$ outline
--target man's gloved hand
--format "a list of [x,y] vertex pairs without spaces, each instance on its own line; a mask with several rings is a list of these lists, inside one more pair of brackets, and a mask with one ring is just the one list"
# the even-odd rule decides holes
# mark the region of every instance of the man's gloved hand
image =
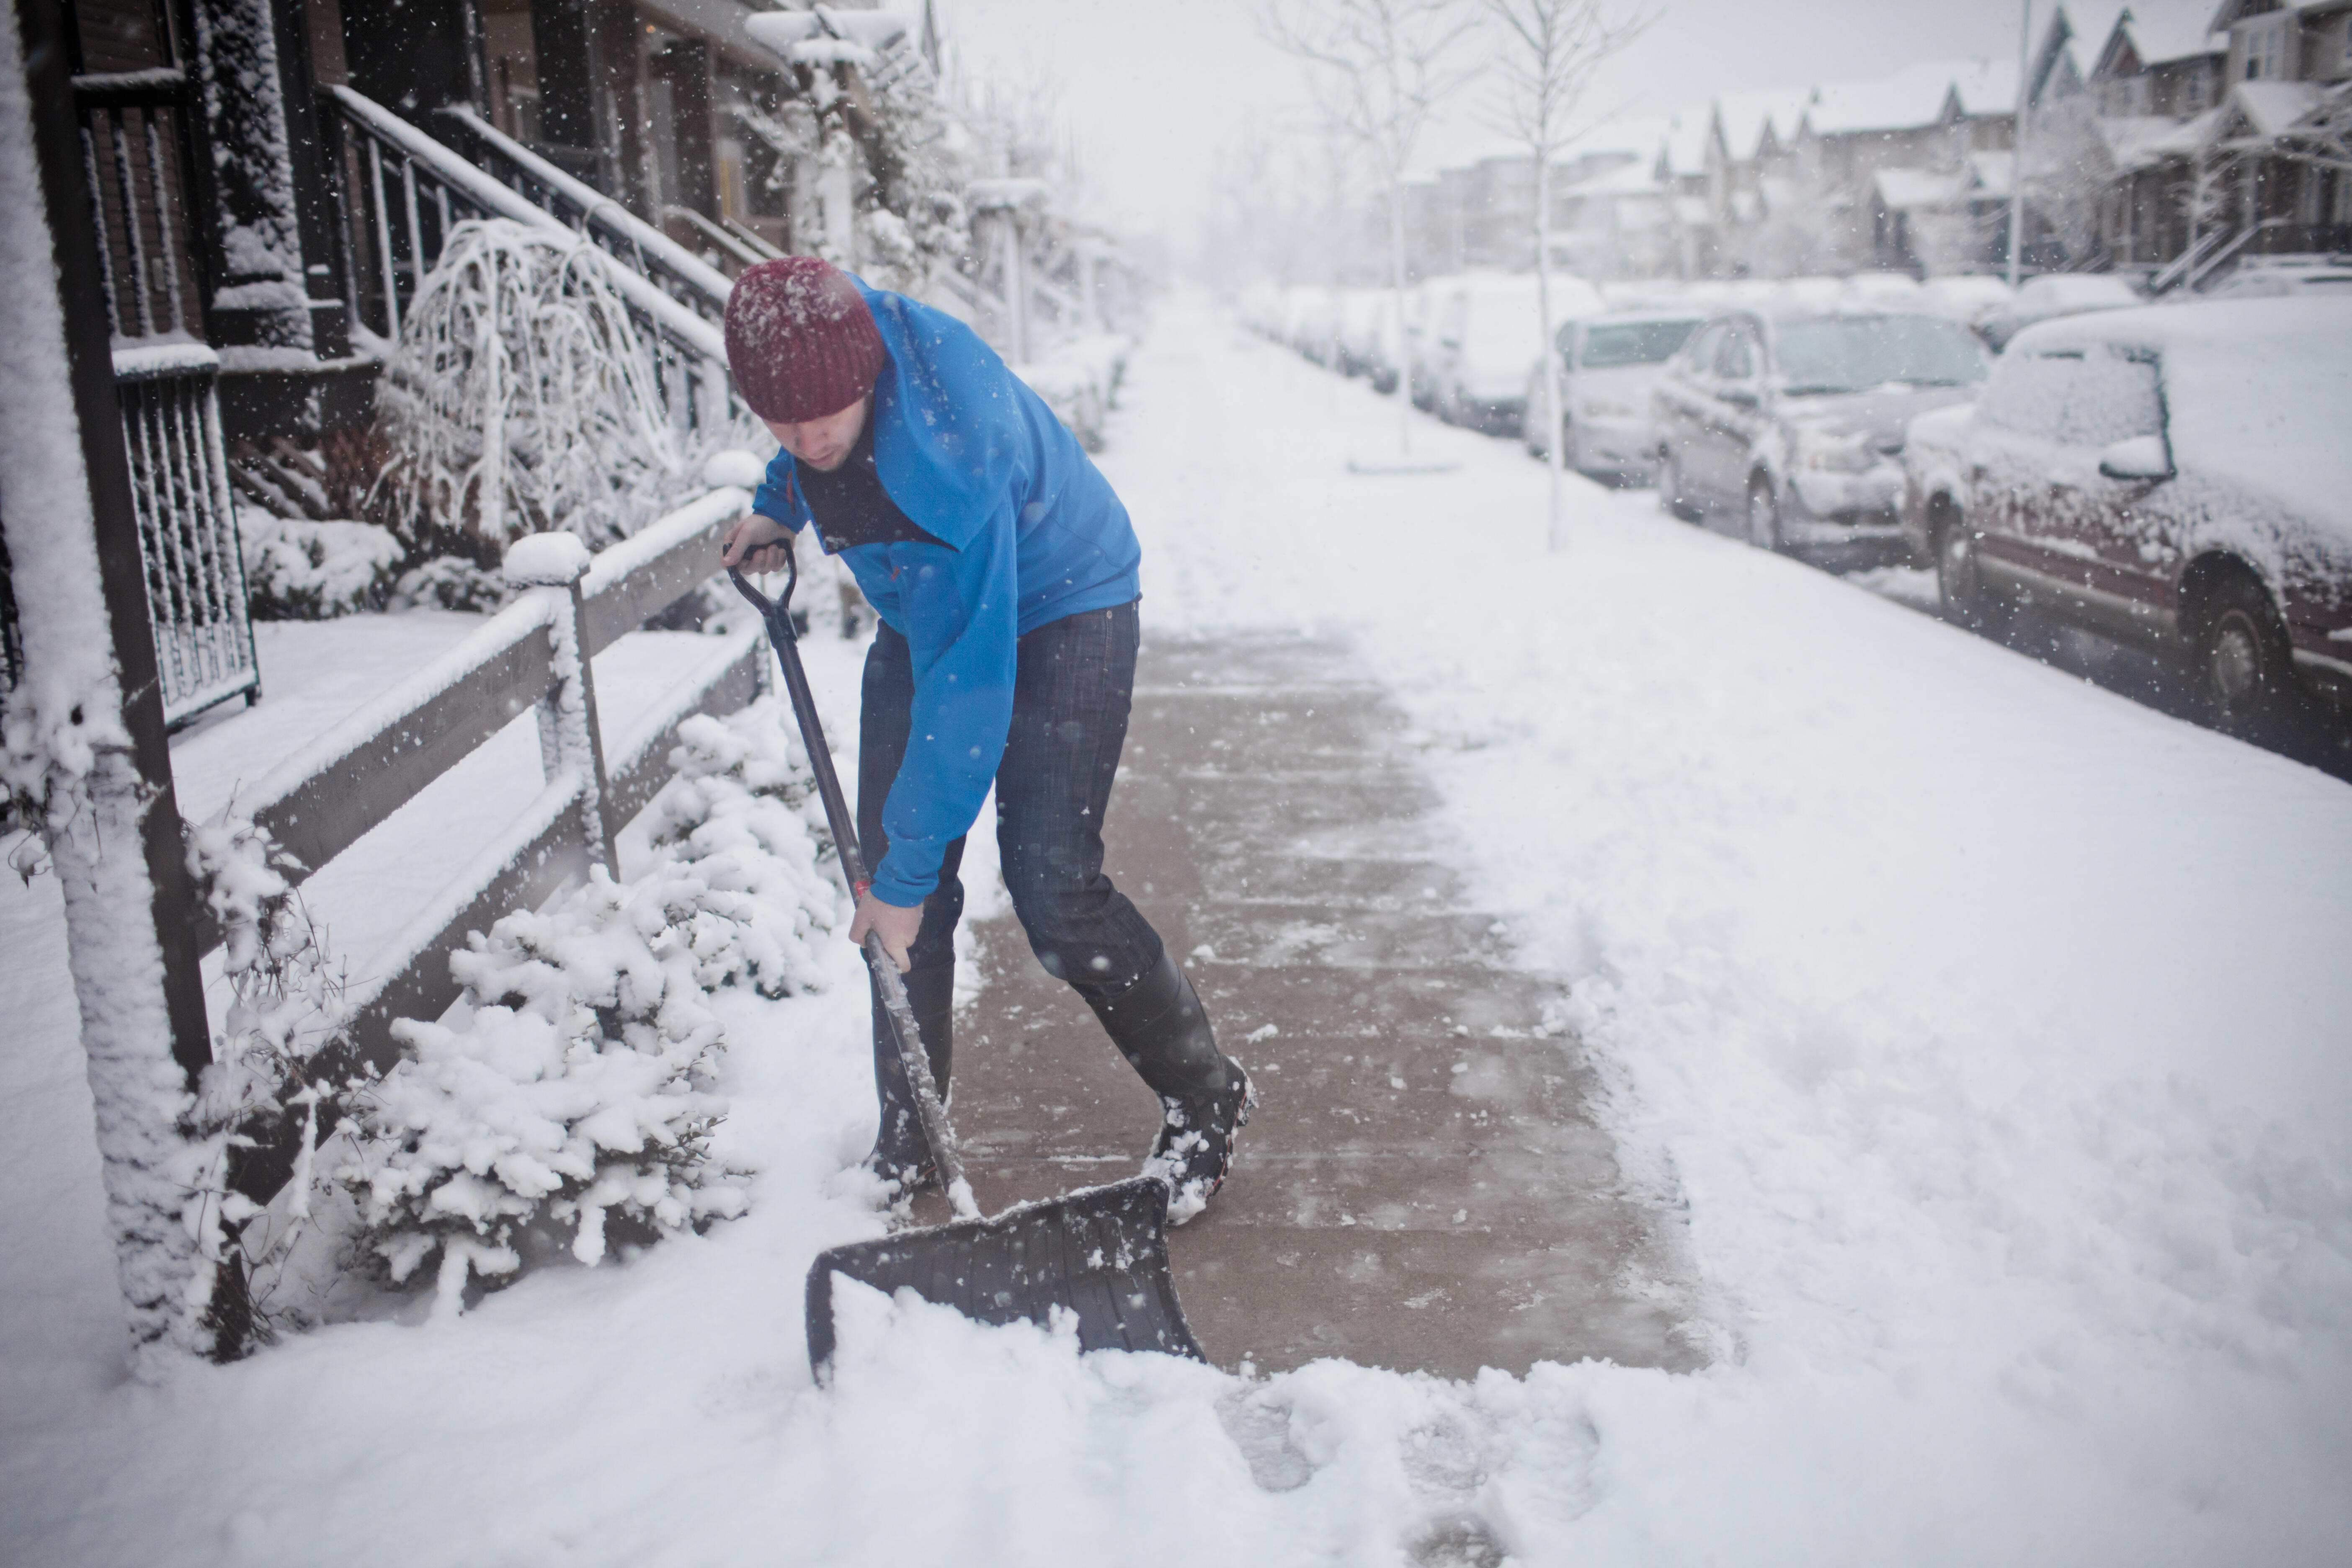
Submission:
[[849,940],[862,947],[869,931],[880,936],[884,948],[903,975],[910,970],[909,950],[919,931],[923,913],[921,905],[909,908],[885,903],[869,891],[859,895]]
[[722,566],[756,574],[784,570],[793,545],[789,529],[776,520],[761,513],[750,513],[739,519],[730,531],[722,549]]

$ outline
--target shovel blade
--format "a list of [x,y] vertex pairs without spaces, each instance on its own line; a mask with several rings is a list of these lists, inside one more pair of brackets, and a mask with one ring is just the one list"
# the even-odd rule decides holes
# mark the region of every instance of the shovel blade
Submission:
[[1139,1176],[1009,1209],[993,1218],[961,1221],[834,1248],[819,1255],[807,1277],[807,1341],[812,1369],[821,1376],[834,1352],[833,1283],[836,1274],[894,1294],[901,1287],[984,1324],[1027,1321],[1045,1326],[1057,1305],[1075,1315],[1081,1350],[1156,1351],[1206,1361],[1183,1313],[1170,1268],[1166,1242],[1169,1188],[1158,1176]]

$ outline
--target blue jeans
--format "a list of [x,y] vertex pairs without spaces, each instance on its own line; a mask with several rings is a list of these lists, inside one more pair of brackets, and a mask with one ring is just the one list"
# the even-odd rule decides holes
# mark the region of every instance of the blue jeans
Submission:
[[[1164,948],[1159,934],[1103,872],[1101,830],[1129,721],[1139,637],[1139,609],[1133,602],[1111,609],[1080,612],[1039,627],[1018,639],[1015,694],[1007,742],[994,784],[1001,865],[1014,910],[1042,966],[1091,1001],[1116,996],[1157,968]],[[914,689],[908,644],[886,625],[877,629],[864,671],[858,770],[857,829],[867,865],[878,865],[888,847],[880,814],[906,752]],[[908,956],[919,973],[952,963],[952,935],[964,904],[959,871],[963,838],[945,849],[939,885],[925,901],[923,921]]]

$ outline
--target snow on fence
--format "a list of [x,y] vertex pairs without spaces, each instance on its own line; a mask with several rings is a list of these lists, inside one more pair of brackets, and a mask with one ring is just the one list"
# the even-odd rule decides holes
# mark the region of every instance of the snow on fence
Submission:
[[175,725],[231,698],[258,696],[260,681],[248,616],[236,518],[222,437],[216,392],[217,355],[200,343],[163,342],[116,348],[112,360],[167,723]]
[[[749,508],[748,493],[728,487],[684,506],[630,539],[592,557],[568,534],[534,534],[509,552],[509,576],[530,590],[463,642],[317,739],[261,780],[245,810],[299,866],[287,876],[294,882],[316,871],[526,710],[538,710],[546,786],[532,805],[364,965],[345,996],[352,1020],[341,1060],[311,1068],[386,1068],[398,1058],[393,1020],[437,1018],[460,993],[447,961],[471,931],[486,931],[507,911],[536,907],[595,862],[610,866],[614,835],[661,787],[680,724],[696,714],[724,714],[744,706],[756,692],[763,666],[756,630],[719,638],[705,666],[675,687],[633,731],[608,749],[599,731],[590,658],[710,576],[723,529]],[[302,1112],[294,1109],[243,1131],[255,1143],[232,1156],[230,1184],[265,1204],[290,1175],[302,1139]],[[219,944],[220,933],[207,928],[198,939],[206,952]]]
[[[384,339],[398,339],[404,307],[436,264],[453,227],[467,217],[504,217],[567,237],[584,232],[598,242],[614,288],[652,345],[654,363],[677,433],[719,436],[740,416],[749,418],[733,394],[719,319],[728,284],[721,275],[604,198],[580,207],[575,226],[367,98],[344,86],[325,89],[341,145],[332,159],[350,229],[349,303],[353,320]],[[541,161],[541,184],[569,177]]]

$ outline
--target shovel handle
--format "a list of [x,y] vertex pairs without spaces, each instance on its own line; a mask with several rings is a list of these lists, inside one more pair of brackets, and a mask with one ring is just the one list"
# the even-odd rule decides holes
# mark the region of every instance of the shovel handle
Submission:
[[[773,599],[751,584],[740,569],[728,568],[737,591],[761,614],[782,669],[787,690],[841,865],[854,896],[863,899],[872,885],[799,655],[788,608],[798,574],[794,561],[782,595]],[[915,1097],[918,1114],[944,1185],[961,1217],[979,1217],[961,1157],[898,969],[877,933],[869,932],[863,945]]]

